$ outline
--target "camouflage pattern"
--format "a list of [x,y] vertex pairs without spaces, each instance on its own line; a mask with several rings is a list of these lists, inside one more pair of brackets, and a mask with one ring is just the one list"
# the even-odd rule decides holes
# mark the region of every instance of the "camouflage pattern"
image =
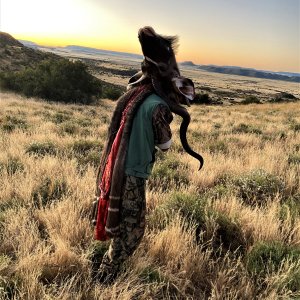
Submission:
[[108,250],[105,254],[98,272],[109,275],[113,275],[118,272],[123,262],[130,256],[131,256],[138,246],[144,234],[145,228],[146,201],[145,194],[145,179],[127,175],[125,177],[124,190],[122,200],[120,230],[120,236],[112,239]]

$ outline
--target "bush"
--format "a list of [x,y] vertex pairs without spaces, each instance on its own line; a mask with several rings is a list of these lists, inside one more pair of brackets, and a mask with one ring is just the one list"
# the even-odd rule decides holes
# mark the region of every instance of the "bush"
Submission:
[[280,214],[280,218],[284,220],[285,219],[286,219],[288,215],[291,219],[293,223],[294,222],[300,217],[300,194],[296,194],[283,201],[285,202],[281,205]]
[[160,270],[155,268],[154,266],[148,266],[139,271],[139,278],[145,283],[162,283],[166,282],[167,284],[167,280],[165,277],[160,271]]
[[64,122],[65,121],[71,120],[70,119],[70,115],[69,117],[68,113],[56,112],[58,113],[56,113],[52,116],[51,117],[51,121],[56,124],[60,124]]
[[25,153],[39,156],[52,155],[56,155],[57,151],[57,148],[55,144],[50,141],[46,141],[44,142],[33,142],[27,146]]
[[113,85],[107,85],[103,87],[103,92],[102,96],[103,98],[107,98],[113,100],[117,100],[122,94],[124,90],[121,88],[117,86]]
[[262,132],[261,130],[250,125],[249,125],[242,123],[232,129],[232,132],[235,133],[244,133],[248,134],[249,133],[258,134],[262,134]]
[[85,156],[87,155],[93,150],[99,151],[99,154],[102,147],[102,143],[100,141],[94,140],[77,140],[79,141],[75,141],[71,146],[71,147],[74,152],[76,156]]
[[20,280],[12,277],[13,276],[8,277],[0,276],[0,291],[1,299],[17,299],[19,298],[19,294],[18,292],[19,290]]
[[173,189],[172,184],[178,187],[189,184],[188,171],[188,165],[181,163],[178,159],[171,155],[167,155],[164,159],[159,160],[154,166],[152,173],[148,181],[148,186],[151,188],[155,188],[160,187],[166,190]]
[[223,141],[216,141],[214,142],[213,142],[208,146],[210,153],[222,153],[227,154],[229,152],[227,144]]
[[294,95],[286,92],[281,92],[277,94],[269,101],[272,103],[289,102],[298,100]]
[[60,59],[58,60],[53,59],[40,62],[35,68],[28,68],[22,71],[6,73],[0,73],[0,84],[2,88],[15,91],[23,94],[29,97],[33,96],[56,101],[81,103],[88,104],[93,101],[93,96],[100,96],[102,91],[101,81],[97,79],[87,72],[87,68],[81,61],[72,62],[65,59]]
[[234,187],[230,184],[225,183],[227,182],[218,182],[214,187],[210,188],[206,194],[211,200],[221,199],[225,197],[230,194],[233,194],[234,192]]
[[93,241],[95,242],[92,242],[88,250],[88,258],[91,263],[91,268],[92,274],[91,274],[94,279],[97,276],[102,259],[105,253],[108,249],[109,245],[109,241],[107,242]]
[[300,123],[295,123],[290,126],[290,128],[295,132],[296,132],[300,131]]
[[212,244],[214,251],[218,254],[223,255],[229,251],[237,253],[241,255],[246,253],[247,247],[253,242],[253,238],[250,236],[246,237],[241,228],[240,224],[231,219],[227,216],[220,213],[218,213],[216,218],[217,228],[213,235]]
[[92,126],[93,123],[92,123],[91,119],[86,118],[84,119],[77,119],[76,121],[79,126],[83,127],[87,127]]
[[201,93],[199,94],[200,93],[196,94],[194,100],[193,99],[192,103],[199,104],[210,104],[212,103],[212,99],[210,98],[209,94],[205,93]]
[[63,123],[60,128],[61,133],[74,134],[75,134],[79,133],[80,130],[78,125],[72,121],[68,121],[70,122]]
[[11,175],[15,174],[17,172],[22,172],[24,170],[24,166],[22,162],[21,162],[19,158],[13,157],[8,157],[8,159],[5,167],[8,174]]
[[198,228],[197,235],[204,228],[205,220],[205,212],[204,207],[207,202],[205,198],[202,198],[195,194],[186,193],[180,192],[175,192],[170,195],[170,197],[159,206],[150,214],[149,219],[149,227],[153,229],[157,228],[162,229],[171,221],[176,213],[179,213],[182,217],[187,219],[191,222],[196,223]]
[[283,192],[284,188],[284,183],[276,176],[268,173],[262,170],[257,170],[250,173],[251,174],[246,174],[234,180],[234,184],[238,190],[237,192],[239,197],[246,203],[252,205],[256,204],[261,205],[265,204],[268,199],[274,197],[278,193]]
[[[278,272],[284,261],[289,260],[295,263],[299,262],[300,258],[300,250],[294,247],[288,246],[278,242],[261,242],[254,246],[248,255],[247,260],[247,268],[250,273],[256,278],[264,278],[270,273]],[[300,281],[300,272],[299,268],[295,268],[290,272],[289,277],[285,279],[286,283],[285,285],[293,291],[299,291]]]
[[248,96],[243,100],[240,102],[243,104],[261,104],[260,100],[255,96],[251,95],[252,96]]
[[296,153],[294,154],[290,154],[288,158],[288,164],[290,165],[294,165],[292,164],[296,165],[300,164],[300,154]]
[[68,190],[67,185],[65,179],[53,179],[49,177],[45,177],[42,181],[40,185],[33,191],[32,196],[33,202],[35,206],[39,208],[47,206],[47,205],[56,200],[60,199],[66,194]]
[[26,130],[28,127],[26,120],[19,118],[18,118],[14,116],[9,115],[5,116],[4,120],[0,120],[1,126],[3,130],[3,131],[10,132],[18,128],[24,130]]
[[[175,214],[179,213],[179,215],[195,225],[196,231],[195,240],[200,243],[200,236],[203,232],[201,243],[206,243],[210,241],[215,254],[218,255],[224,255],[227,251],[238,252],[241,254],[245,253],[248,245],[252,243],[252,238],[248,237],[246,238],[239,224],[226,216],[207,207],[207,197],[205,196],[201,197],[196,194],[192,194],[179,192],[176,192],[171,194],[169,199],[155,209],[149,217],[149,222],[148,222],[150,229],[163,229],[170,221],[174,219]],[[207,219],[211,217],[216,221],[216,230],[213,232],[207,232]]]

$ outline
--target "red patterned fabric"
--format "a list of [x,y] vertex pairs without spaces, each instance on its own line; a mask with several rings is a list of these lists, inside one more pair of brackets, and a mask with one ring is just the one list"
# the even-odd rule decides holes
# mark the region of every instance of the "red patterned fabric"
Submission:
[[[105,230],[106,223],[108,215],[109,202],[109,198],[112,176],[112,174],[114,167],[119,148],[126,119],[127,112],[131,109],[136,94],[135,93],[129,101],[127,105],[123,112],[119,128],[111,148],[103,174],[100,184],[101,195],[98,204],[98,210],[95,229],[95,240],[105,241],[111,238],[107,234]],[[142,90],[140,89],[137,91],[139,92]]]

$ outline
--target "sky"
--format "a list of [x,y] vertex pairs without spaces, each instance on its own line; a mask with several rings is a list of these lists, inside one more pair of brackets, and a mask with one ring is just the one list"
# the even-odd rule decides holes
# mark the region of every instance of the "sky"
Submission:
[[177,54],[177,62],[190,60],[197,64],[210,64],[249,67],[263,70],[300,72],[300,0],[180,0],[153,0],[149,1],[139,0],[21,0],[0,0],[0,30],[9,33],[18,39],[30,40],[39,44],[49,46],[56,46],[77,45],[109,50],[121,51],[142,54],[137,35],[138,29],[147,25],[152,26],[158,33],[178,36],[180,45]]

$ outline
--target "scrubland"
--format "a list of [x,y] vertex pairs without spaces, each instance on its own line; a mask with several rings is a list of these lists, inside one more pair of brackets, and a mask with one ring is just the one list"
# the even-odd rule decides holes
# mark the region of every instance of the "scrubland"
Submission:
[[178,135],[180,118],[176,117],[172,123],[173,143],[171,150],[166,153],[157,153],[157,161],[152,175],[147,184],[147,229],[141,245],[125,266],[114,284],[107,286],[92,282],[91,272],[107,248],[109,243],[94,242],[90,216],[95,187],[95,173],[115,102],[102,99],[97,106],[67,105],[43,102],[36,99],[26,99],[11,93],[1,93],[0,99],[0,299],[208,299],[299,299],[300,295],[300,119],[299,103],[263,104],[224,106],[194,106],[189,109],[192,119],[188,134],[188,139],[192,147],[203,155],[205,162],[204,168],[198,172],[198,162],[183,152]]

